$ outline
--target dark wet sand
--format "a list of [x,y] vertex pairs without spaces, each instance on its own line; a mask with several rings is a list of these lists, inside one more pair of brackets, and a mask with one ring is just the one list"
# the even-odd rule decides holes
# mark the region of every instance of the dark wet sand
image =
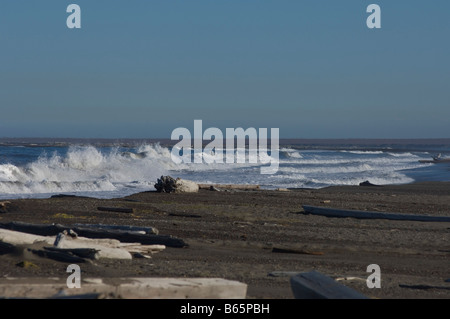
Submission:
[[[293,298],[288,276],[270,276],[271,272],[303,272],[315,270],[334,278],[353,277],[357,278],[341,282],[373,298],[450,298],[450,254],[450,223],[380,220],[361,220],[349,218],[331,218],[301,214],[303,205],[398,213],[450,216],[450,183],[436,183],[432,182],[397,186],[369,187],[333,187],[316,190],[301,189],[288,191],[226,191],[218,192],[203,190],[195,194],[170,194],[151,192],[140,193],[121,199],[105,200],[73,197],[41,199],[12,200],[6,212],[0,214],[0,222],[21,221],[36,223],[58,223],[69,225],[76,223],[95,223],[152,226],[157,228],[162,235],[174,235],[189,244],[189,248],[168,248],[149,259],[136,259],[123,261],[101,260],[81,265],[83,277],[143,276],[148,277],[218,277],[248,283],[247,298]],[[37,257],[2,255],[0,259],[0,277],[67,277],[67,264]],[[365,271],[369,264],[378,264],[381,269],[381,289],[368,289],[365,280],[370,274]],[[135,214],[97,211],[98,206],[135,208]],[[272,252],[273,247],[303,250],[305,254],[280,253]],[[38,267],[24,268],[15,265],[27,259]]]

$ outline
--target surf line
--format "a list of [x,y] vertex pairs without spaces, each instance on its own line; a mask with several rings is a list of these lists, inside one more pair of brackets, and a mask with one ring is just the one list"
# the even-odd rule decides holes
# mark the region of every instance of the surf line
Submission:
[[[278,171],[279,165],[279,128],[270,128],[270,153],[268,149],[268,128],[259,128],[258,131],[252,127],[246,129],[240,128],[226,128],[225,141],[225,157],[224,154],[224,135],[220,129],[215,127],[207,128],[203,133],[203,124],[202,120],[194,120],[194,133],[193,144],[191,132],[186,128],[180,127],[173,130],[171,136],[171,140],[180,140],[173,147],[171,151],[171,158],[173,162],[177,164],[186,163],[195,163],[200,164],[204,162],[208,164],[215,163],[224,163],[224,156],[226,164],[242,163],[246,163],[248,158],[248,163],[255,164],[271,164],[268,166],[261,166],[260,170],[261,174],[274,174]],[[203,141],[210,141],[203,149]]]

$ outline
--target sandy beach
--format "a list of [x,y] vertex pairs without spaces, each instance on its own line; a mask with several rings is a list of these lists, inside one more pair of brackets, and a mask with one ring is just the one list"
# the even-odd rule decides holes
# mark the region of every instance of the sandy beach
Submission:
[[[15,221],[45,224],[57,223],[71,225],[76,223],[148,226],[156,227],[161,235],[171,235],[184,240],[190,246],[183,248],[168,248],[149,259],[113,260],[100,259],[82,266],[83,277],[105,278],[124,277],[194,277],[221,278],[243,282],[248,285],[247,298],[293,299],[289,280],[292,273],[316,270],[372,298],[390,299],[411,298],[450,298],[450,241],[450,223],[382,220],[368,220],[349,218],[333,218],[304,214],[302,204],[342,209],[442,216],[450,216],[450,183],[435,182],[381,187],[359,186],[331,187],[320,189],[295,189],[287,191],[246,190],[211,191],[202,189],[198,193],[170,194],[151,191],[116,199],[101,199],[81,197],[57,197],[45,199],[22,199],[10,200],[6,210],[0,213],[0,223]],[[14,277],[67,277],[67,264],[45,258],[10,254],[0,256],[0,278]],[[379,264],[381,271],[381,288],[368,289],[365,279],[371,274],[365,271],[370,264]],[[133,214],[99,211],[98,206],[122,207],[135,209]],[[32,262],[34,267],[21,267],[17,265],[26,260]]]

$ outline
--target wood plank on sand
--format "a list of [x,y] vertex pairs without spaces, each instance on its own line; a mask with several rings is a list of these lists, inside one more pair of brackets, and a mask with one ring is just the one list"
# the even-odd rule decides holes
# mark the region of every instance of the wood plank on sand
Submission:
[[351,210],[333,209],[335,208],[317,207],[313,206],[303,205],[304,212],[301,213],[305,214],[309,214],[330,217],[344,218],[348,217],[360,219],[377,219],[413,221],[432,222],[450,222],[450,217],[446,216],[437,216],[421,215],[405,214],[378,212],[365,211]]
[[290,280],[293,293],[296,299],[369,299],[366,296],[352,289],[337,282],[331,278],[315,271],[302,273],[292,276]]

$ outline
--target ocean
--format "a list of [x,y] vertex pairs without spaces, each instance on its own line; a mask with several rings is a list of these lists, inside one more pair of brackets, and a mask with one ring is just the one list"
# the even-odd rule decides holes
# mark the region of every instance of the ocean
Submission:
[[450,139],[424,140],[280,140],[279,155],[279,168],[276,174],[267,175],[261,174],[260,167],[269,165],[258,163],[250,164],[190,163],[175,164],[171,158],[171,148],[173,144],[166,140],[116,140],[34,139],[17,139],[0,139],[0,199],[29,198],[45,198],[57,194],[63,194],[106,198],[123,197],[137,192],[153,190],[156,179],[163,175],[187,179],[200,183],[231,184],[258,184],[264,189],[289,188],[318,188],[340,185],[357,185],[362,182],[367,181],[378,185],[401,184],[424,181],[450,181],[450,163],[434,164],[422,164],[418,160],[429,159],[438,152],[444,157],[450,157]]

